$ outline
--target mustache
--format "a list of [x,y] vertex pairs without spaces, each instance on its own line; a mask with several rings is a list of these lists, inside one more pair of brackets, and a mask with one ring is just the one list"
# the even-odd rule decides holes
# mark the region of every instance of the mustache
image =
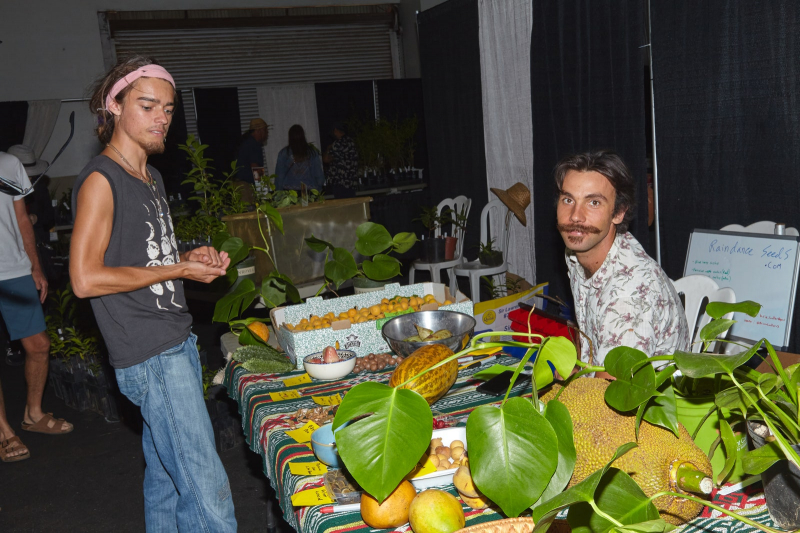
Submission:
[[589,234],[598,234],[602,231],[598,228],[593,226],[586,226],[578,224],[557,224],[557,228],[559,232],[568,232],[577,231]]

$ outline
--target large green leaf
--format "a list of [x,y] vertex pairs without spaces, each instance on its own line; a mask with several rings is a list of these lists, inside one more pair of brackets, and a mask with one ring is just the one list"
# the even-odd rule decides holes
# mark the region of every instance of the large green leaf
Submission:
[[357,266],[353,255],[347,250],[343,248],[337,247],[333,249],[332,256],[325,264],[324,268],[325,276],[335,284],[337,288],[343,283],[358,274]]
[[396,258],[383,254],[376,254],[371,261],[368,259],[363,261],[362,268],[367,277],[374,280],[379,281],[390,279],[400,274],[400,262]]
[[729,423],[724,419],[720,419],[720,435],[722,443],[725,449],[725,462],[723,467],[717,477],[716,483],[721,486],[727,477],[731,474],[736,463],[738,451],[738,439],[735,438],[733,431]]
[[380,383],[366,382],[354,387],[347,392],[336,414],[333,425],[334,431],[346,422],[363,415],[370,415],[351,424],[336,432],[336,441],[339,454],[353,477],[364,490],[382,503],[412,469],[428,448],[432,432],[432,414],[426,400],[412,390],[392,388]]
[[670,382],[665,382],[659,390],[662,394],[649,401],[643,415],[644,420],[650,423],[664,428],[669,430],[674,434],[676,438],[679,438],[679,432],[677,414],[677,403],[673,388]]
[[258,292],[252,280],[244,278],[234,291],[224,296],[218,300],[215,306],[213,317],[213,321],[218,322],[226,322],[239,316],[244,310],[248,308],[258,294]]
[[633,373],[633,367],[648,360],[647,355],[636,349],[622,346],[612,349],[606,356],[604,363],[607,372],[617,379],[610,383],[605,393],[605,400],[613,408],[623,412],[633,410],[653,396],[656,391],[655,374],[652,364],[645,364]]
[[761,309],[761,305],[750,300],[736,303],[714,302],[710,302],[706,307],[706,312],[711,318],[718,319],[731,312],[739,312],[744,313],[752,317],[756,317]]
[[715,319],[708,323],[701,329],[699,334],[700,338],[704,343],[705,345],[704,349],[719,336],[732,327],[736,322],[735,320],[727,319]]
[[355,245],[357,251],[361,254],[368,257],[383,252],[393,245],[392,237],[386,228],[382,225],[371,222],[365,222],[358,226],[356,232],[357,239]]
[[785,459],[785,456],[777,442],[768,442],[765,445],[748,452],[742,456],[742,467],[745,472],[752,475],[760,474],[779,460]]
[[401,232],[392,237],[393,245],[393,251],[399,254],[402,254],[408,251],[417,241],[416,234],[408,232]]
[[[723,409],[727,409],[731,411],[738,410],[742,415],[742,417],[746,417],[748,408],[752,405],[751,403],[740,389],[736,387],[725,389],[716,394],[715,399],[716,406]],[[757,394],[756,386],[753,383],[745,382],[740,385],[749,394]]]
[[577,352],[573,343],[565,337],[549,337],[543,343],[540,349],[534,364],[534,375],[536,382],[536,386],[540,390],[554,381],[554,375],[550,363],[564,380],[569,376],[575,366],[577,359]]
[[730,374],[735,369],[747,362],[756,352],[763,341],[759,341],[747,351],[732,355],[700,353],[696,353],[677,351],[674,355],[674,361],[679,370],[687,377],[696,378],[704,377],[710,375],[723,373]]
[[317,238],[313,236],[305,239],[306,244],[315,252],[323,252],[327,248],[333,250],[335,247],[330,243],[326,241]]
[[266,215],[268,219],[282,234],[284,233],[282,216],[278,210],[269,203],[264,203],[260,208]]
[[471,413],[467,422],[467,439],[472,477],[478,489],[501,508],[507,516],[516,517],[539,498],[556,470],[558,462],[558,438],[550,423],[539,413],[529,400],[517,397],[509,399],[502,407],[487,405],[480,406]]
[[[616,468],[611,468],[603,477],[594,494],[594,502],[600,510],[623,524],[632,524],[659,519],[659,514],[654,505],[628,474]],[[569,507],[568,521],[574,533],[606,533],[616,526],[594,511],[591,505],[585,501]]]
[[235,265],[245,259],[250,254],[250,247],[243,242],[241,238],[235,237],[230,237],[221,244],[219,250],[222,251],[227,252],[230,259],[230,264],[229,268],[235,268]]
[[266,277],[262,282],[261,291],[261,295],[267,308],[273,308],[284,304],[287,299],[285,282],[281,279],[277,277]]
[[221,247],[224,242],[232,236],[226,231],[218,231],[212,238],[212,246],[219,251],[221,251]]
[[532,533],[543,533],[548,528],[559,512],[566,508],[579,502],[586,502],[593,501],[595,492],[603,477],[613,462],[633,448],[637,447],[637,443],[626,443],[618,448],[605,466],[589,475],[582,481],[533,509],[532,516],[535,526]]
[[542,494],[534,507],[561,493],[568,484],[573,472],[576,459],[576,451],[574,443],[572,420],[568,410],[564,404],[556,400],[552,400],[547,403],[543,415],[550,423],[558,438],[558,464],[556,470]]

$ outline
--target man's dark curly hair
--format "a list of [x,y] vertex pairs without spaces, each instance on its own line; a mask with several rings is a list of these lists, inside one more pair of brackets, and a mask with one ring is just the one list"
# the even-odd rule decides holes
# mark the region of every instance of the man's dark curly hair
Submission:
[[611,150],[597,150],[593,151],[575,154],[564,157],[557,165],[555,169],[555,180],[558,194],[561,194],[564,179],[568,171],[573,170],[580,172],[597,172],[606,177],[615,189],[616,195],[614,210],[614,215],[625,212],[622,222],[616,225],[616,233],[621,234],[627,232],[629,224],[634,217],[636,204],[636,184],[628,168],[620,156]]

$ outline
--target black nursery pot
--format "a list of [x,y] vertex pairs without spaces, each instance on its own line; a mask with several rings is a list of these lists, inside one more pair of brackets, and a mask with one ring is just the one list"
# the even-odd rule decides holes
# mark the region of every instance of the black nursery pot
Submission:
[[427,263],[445,262],[445,238],[432,238],[424,241],[425,258]]
[[[764,489],[766,503],[769,513],[777,527],[788,530],[795,530],[800,528],[800,470],[793,464],[787,460],[782,460],[777,462],[762,473],[762,482]],[[753,432],[753,422],[748,422],[748,430],[753,447],[759,447],[764,445],[764,439]],[[800,452],[800,445],[791,446],[795,451]]]
[[489,267],[493,267],[500,266],[503,262],[503,257],[502,252],[498,251],[496,252],[479,258],[479,262],[483,265]]

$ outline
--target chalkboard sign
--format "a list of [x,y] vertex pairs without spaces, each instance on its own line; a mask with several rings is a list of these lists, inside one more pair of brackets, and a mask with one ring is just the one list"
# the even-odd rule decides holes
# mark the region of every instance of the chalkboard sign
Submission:
[[737,322],[730,331],[731,337],[754,342],[766,337],[777,349],[785,349],[789,344],[793,309],[799,268],[798,237],[710,230],[694,230],[691,236],[683,275],[701,274],[714,279],[721,288],[730,287],[735,291],[737,301],[752,300],[762,305],[759,316],[754,318],[738,313],[734,317]]

